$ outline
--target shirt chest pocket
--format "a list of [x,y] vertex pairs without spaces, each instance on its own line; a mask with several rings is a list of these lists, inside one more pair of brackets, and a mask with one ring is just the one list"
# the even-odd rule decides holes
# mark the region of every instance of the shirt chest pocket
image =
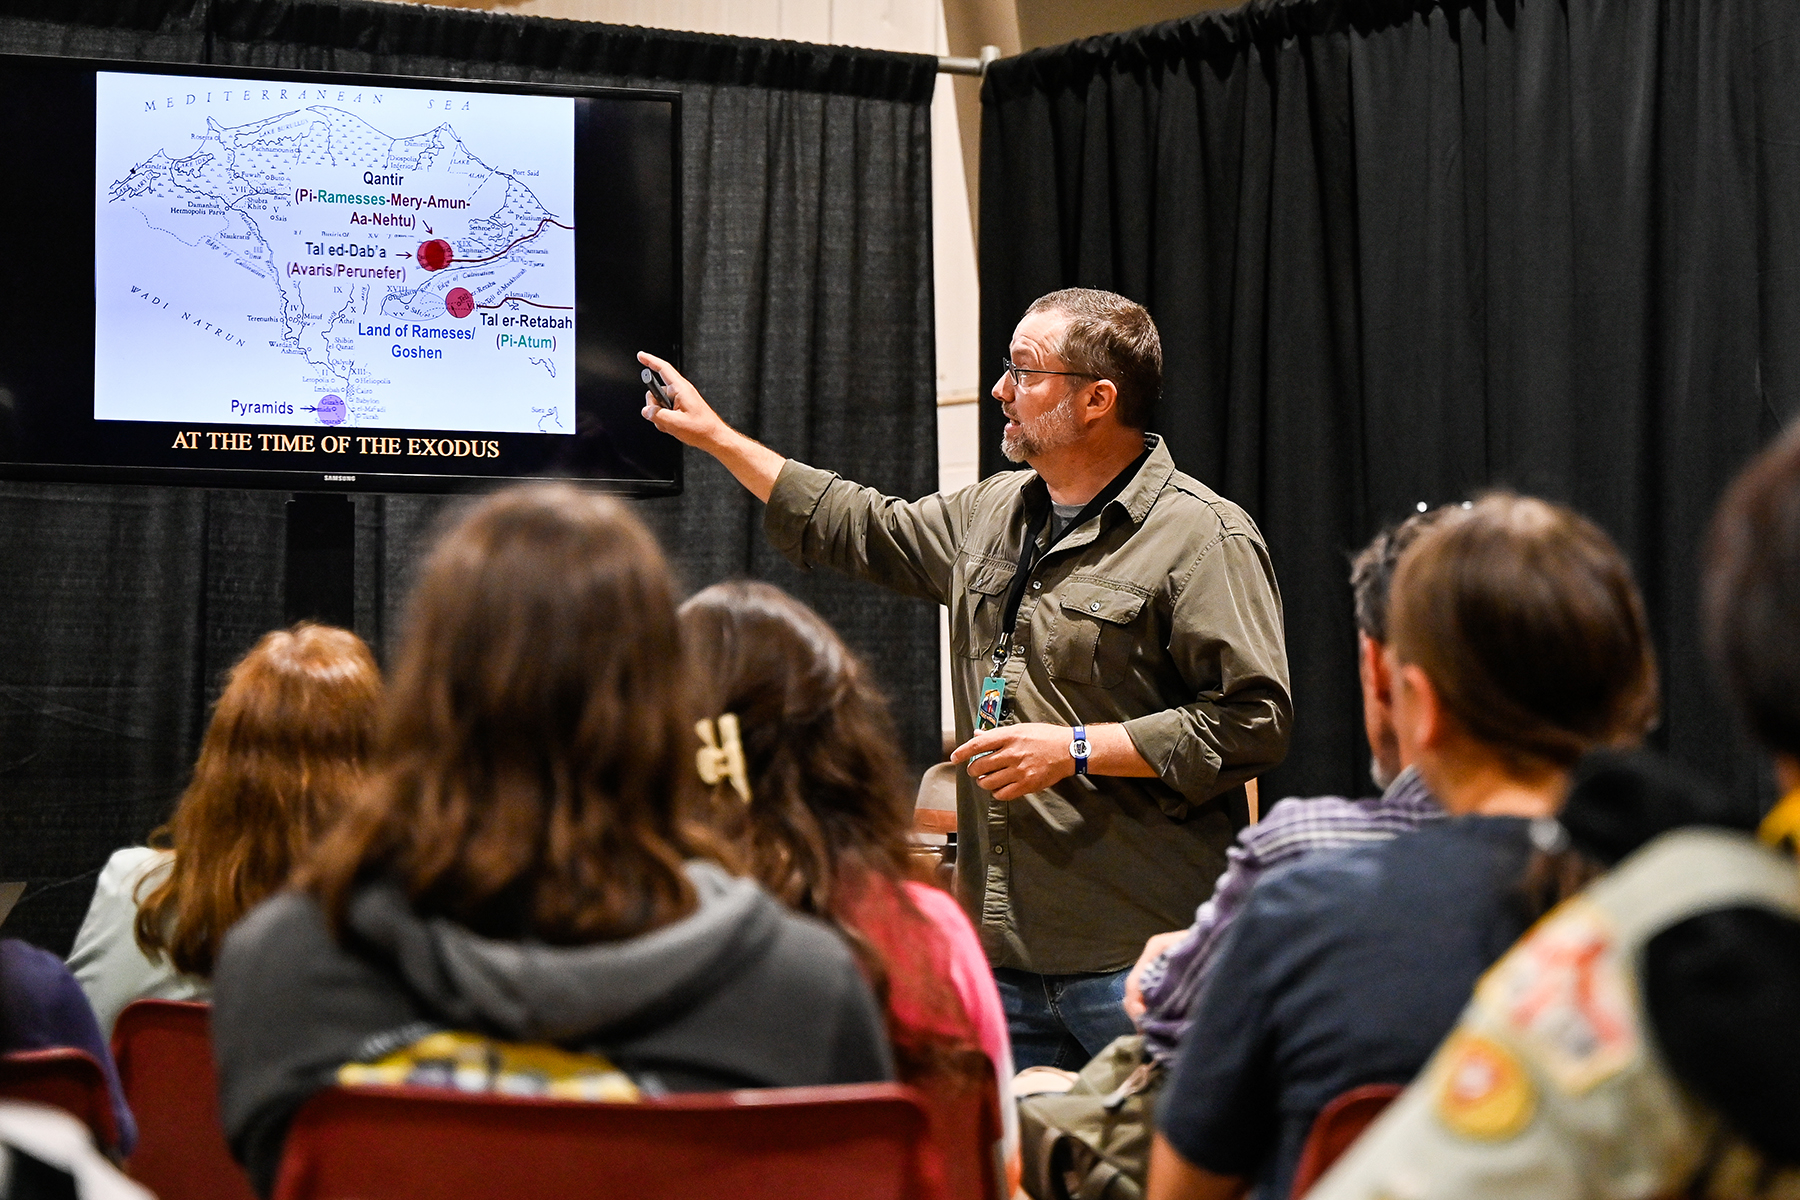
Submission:
[[1052,677],[1102,687],[1114,687],[1126,679],[1135,649],[1145,633],[1137,627],[1146,599],[1142,593],[1100,582],[1073,580],[1060,589],[1052,632],[1044,651],[1045,664]]
[[955,590],[949,615],[950,642],[953,653],[966,658],[978,658],[990,655],[998,643],[1002,622],[1002,610],[1016,570],[1016,564],[992,559],[974,559],[969,563],[963,587]]

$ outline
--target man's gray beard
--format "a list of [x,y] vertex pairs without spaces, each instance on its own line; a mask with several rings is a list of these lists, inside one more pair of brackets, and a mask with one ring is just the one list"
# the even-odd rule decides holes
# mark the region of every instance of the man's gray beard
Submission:
[[1001,450],[1004,456],[1011,462],[1026,462],[1048,452],[1063,448],[1079,440],[1081,431],[1075,416],[1075,403],[1080,391],[1072,389],[1062,402],[1030,423],[1022,423],[1017,433],[1003,433]]

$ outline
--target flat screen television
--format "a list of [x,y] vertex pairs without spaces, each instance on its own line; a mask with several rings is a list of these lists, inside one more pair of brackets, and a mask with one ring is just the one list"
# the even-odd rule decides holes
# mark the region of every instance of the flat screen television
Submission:
[[462,491],[523,478],[585,478],[640,496],[680,491],[681,448],[644,421],[637,349],[680,360],[679,93],[0,56],[0,144],[12,221],[0,275],[8,300],[0,331],[0,476],[340,491]]

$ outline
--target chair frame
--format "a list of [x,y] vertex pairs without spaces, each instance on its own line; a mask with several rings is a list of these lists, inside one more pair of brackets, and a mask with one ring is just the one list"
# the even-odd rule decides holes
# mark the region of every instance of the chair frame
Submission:
[[[148,999],[133,1002],[121,1012],[114,1026],[112,1049],[123,1091],[139,1122],[139,1142],[126,1166],[128,1173],[161,1197],[189,1196],[190,1200],[257,1200],[244,1173],[232,1157],[218,1114],[217,1088],[210,1043],[210,1004],[204,1002]],[[168,1050],[158,1057],[141,1040],[168,1033],[183,1041],[197,1037],[201,1043],[193,1062],[185,1064],[180,1083],[142,1062],[147,1057],[168,1063]]]
[[[1320,1110],[1309,1131],[1293,1176],[1288,1200],[1301,1200],[1380,1115],[1385,1108],[1405,1090],[1401,1084],[1375,1083],[1353,1088],[1335,1097]],[[1346,1121],[1355,1125],[1350,1137],[1342,1137]]]
[[[293,1120],[274,1190],[274,1200],[339,1200],[329,1176],[344,1174],[343,1164],[332,1162],[334,1132],[383,1128],[403,1148],[414,1131],[438,1121],[463,1122],[475,1119],[498,1138],[517,1133],[527,1155],[536,1140],[547,1162],[556,1144],[580,1139],[588,1128],[608,1142],[640,1140],[654,1152],[671,1152],[668,1196],[697,1194],[698,1180],[680,1174],[681,1165],[701,1176],[723,1164],[729,1169],[732,1144],[752,1140],[775,1150],[786,1144],[776,1138],[786,1124],[814,1130],[835,1116],[888,1142],[899,1136],[910,1144],[907,1163],[893,1193],[908,1200],[937,1200],[927,1165],[929,1114],[918,1092],[899,1084],[862,1084],[715,1093],[686,1093],[635,1103],[610,1103],[478,1093],[423,1087],[329,1087],[309,1099]],[[504,1179],[470,1175],[471,1163],[436,1163],[437,1176],[405,1196],[461,1196],[473,1200],[529,1195],[516,1170]],[[732,1195],[758,1196],[740,1179],[731,1185]],[[378,1195],[379,1179],[371,1176],[362,1195]],[[711,1162],[703,1152],[711,1140],[721,1149]],[[382,1173],[364,1158],[356,1169]],[[435,1164],[421,1160],[420,1169],[430,1176]],[[727,1121],[736,1127],[719,1132]]]
[[[102,1064],[86,1051],[71,1046],[11,1051],[0,1056],[0,1098],[31,1101],[62,1109],[85,1123],[91,1129],[97,1145],[107,1154],[116,1155],[121,1135]],[[79,1102],[69,1094],[79,1089]]]

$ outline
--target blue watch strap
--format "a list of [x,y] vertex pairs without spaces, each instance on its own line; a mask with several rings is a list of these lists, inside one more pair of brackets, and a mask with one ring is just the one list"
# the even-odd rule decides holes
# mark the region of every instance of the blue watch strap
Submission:
[[1076,775],[1086,775],[1088,771],[1088,761],[1090,749],[1084,724],[1073,726],[1070,752],[1074,762]]

